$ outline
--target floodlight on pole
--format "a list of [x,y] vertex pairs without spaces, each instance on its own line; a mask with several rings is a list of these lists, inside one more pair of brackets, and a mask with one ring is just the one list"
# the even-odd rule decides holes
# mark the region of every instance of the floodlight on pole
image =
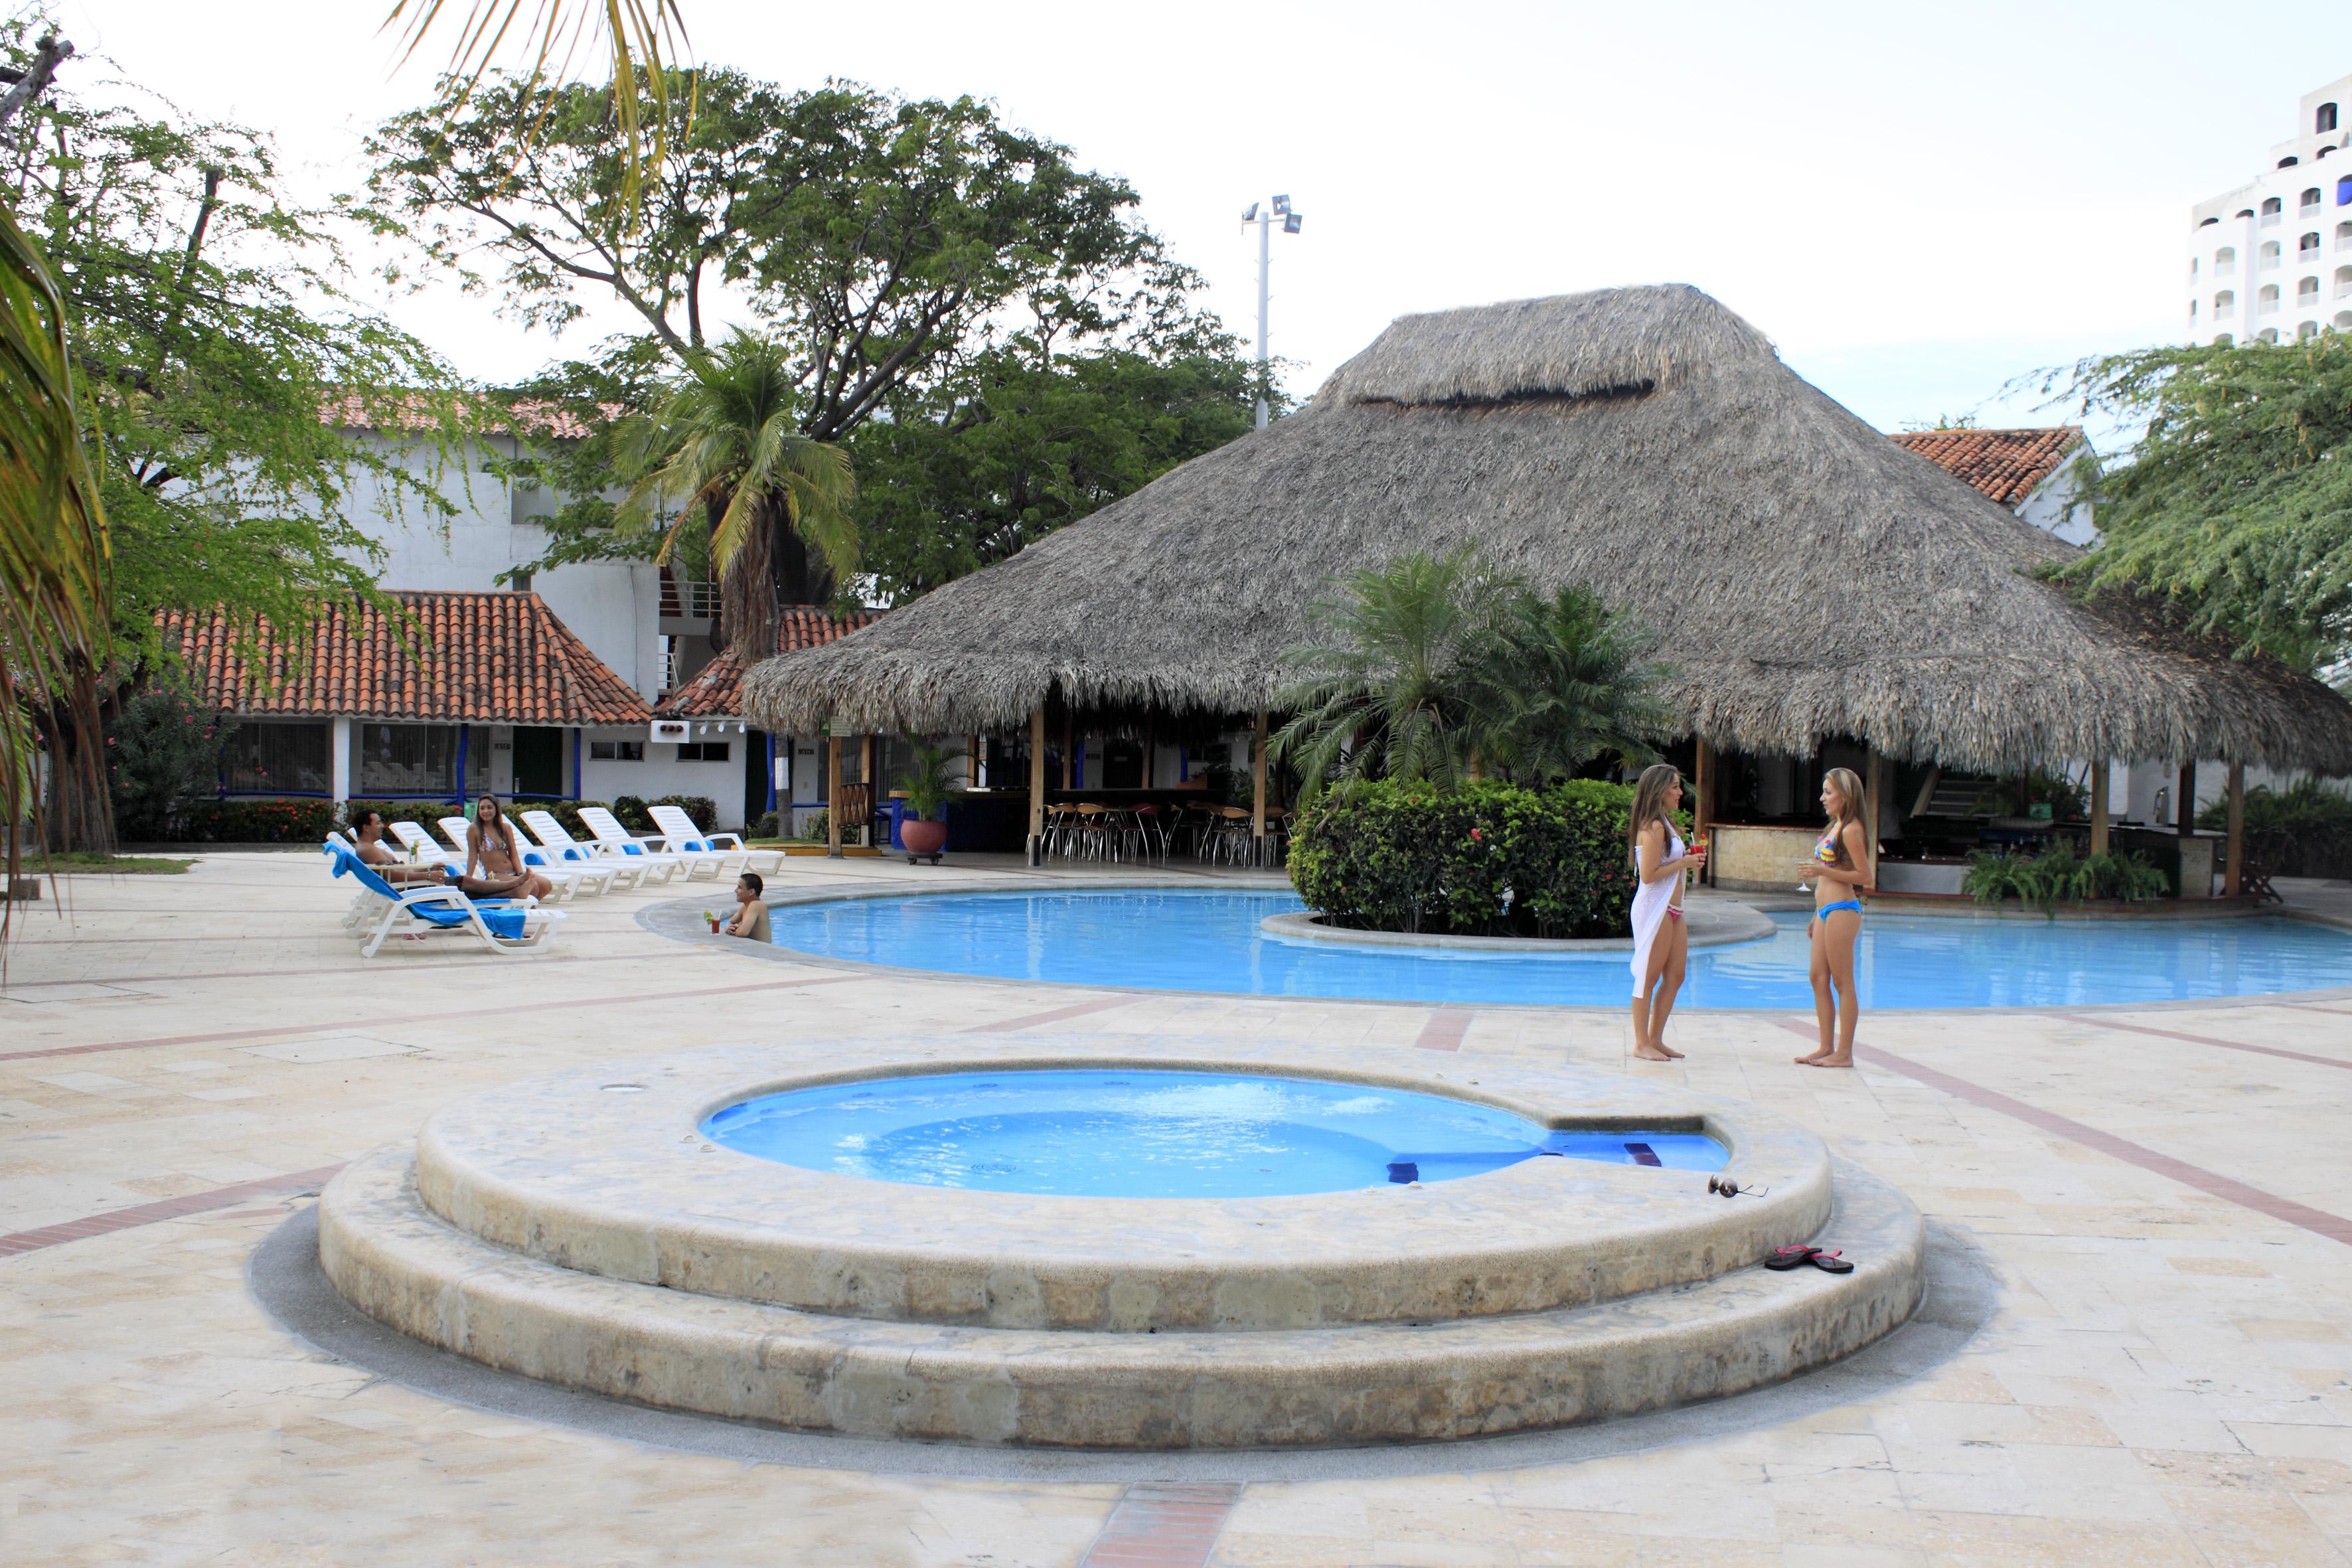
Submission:
[[[1252,202],[1244,213],[1242,222],[1259,227],[1259,252],[1256,353],[1262,378],[1268,361],[1268,318],[1270,252],[1270,235],[1278,219],[1283,233],[1299,234],[1304,216],[1293,211],[1287,194],[1274,195],[1269,203]],[[1261,430],[1268,424],[1269,409],[1264,396],[1256,400],[1255,427]]]

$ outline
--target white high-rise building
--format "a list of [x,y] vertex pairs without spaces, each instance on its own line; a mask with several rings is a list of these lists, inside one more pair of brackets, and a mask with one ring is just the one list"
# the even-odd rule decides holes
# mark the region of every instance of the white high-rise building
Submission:
[[2188,267],[2189,334],[2194,342],[2274,342],[2314,334],[2326,329],[2352,331],[2352,75],[2302,96],[2295,137],[2271,149],[2272,167],[2239,187],[2193,206]]

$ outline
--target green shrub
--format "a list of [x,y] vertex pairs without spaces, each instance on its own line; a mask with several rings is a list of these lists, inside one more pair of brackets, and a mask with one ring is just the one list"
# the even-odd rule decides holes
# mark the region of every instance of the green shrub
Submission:
[[827,842],[829,837],[829,812],[822,810],[813,812],[804,819],[800,837],[803,841],[815,843]]
[[2071,841],[2063,840],[2035,856],[1994,851],[1974,853],[1962,889],[1979,903],[1995,904],[2012,897],[2028,908],[2053,914],[2060,906],[2096,900],[2143,901],[2164,896],[2171,890],[2167,877],[2134,851],[2078,856]]
[[[2352,877],[2352,794],[2308,778],[2279,792],[2259,785],[2246,791],[2244,801],[2245,850],[2248,859],[2271,874],[2329,878]],[[2227,830],[2227,800],[2218,800],[2198,815],[2198,826],[2212,831]]]
[[231,798],[189,802],[184,806],[173,841],[194,843],[321,843],[337,823],[334,802],[325,799]]
[[744,832],[746,841],[776,839],[780,834],[779,814],[770,810],[747,826]]
[[1351,784],[1331,789],[1305,809],[1296,827],[1287,862],[1294,885],[1307,903],[1335,924],[1358,928],[1448,934],[1598,937],[1624,936],[1636,879],[1626,855],[1625,830],[1633,795],[1630,786],[1574,779],[1538,791],[1497,783],[1475,783],[1449,792],[1420,783]]
[[233,716],[205,706],[181,685],[157,681],[127,700],[106,729],[105,764],[118,832],[126,840],[173,839],[180,831],[188,806],[217,797],[221,754],[238,726]]

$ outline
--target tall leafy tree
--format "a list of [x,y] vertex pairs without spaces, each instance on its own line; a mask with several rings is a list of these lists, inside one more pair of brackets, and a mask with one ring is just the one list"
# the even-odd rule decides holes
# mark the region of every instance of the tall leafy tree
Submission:
[[2087,478],[2101,537],[2097,546],[2057,574],[2088,591],[2128,592],[2155,599],[2200,630],[2220,632],[2303,668],[2325,668],[2352,657],[2352,333],[2329,331],[2294,343],[2165,347],[2084,361],[2051,383],[2083,409],[2143,428],[2137,441]]
[[1016,347],[982,353],[939,384],[894,400],[889,417],[861,426],[847,444],[862,480],[857,512],[866,567],[880,600],[897,604],[1000,559],[1142,487],[1171,468],[1247,433],[1260,384],[1252,367],[1231,353],[1160,358],[1119,348],[1056,357]]
[[[274,149],[257,131],[194,120],[118,84],[102,98],[52,89],[8,126],[0,145],[16,222],[48,258],[77,373],[89,463],[110,529],[111,569],[104,601],[112,662],[84,672],[108,701],[125,679],[167,657],[155,623],[159,610],[222,608],[248,635],[265,619],[297,634],[324,599],[374,597],[375,547],[358,523],[369,509],[446,515],[430,454],[457,437],[473,409],[453,375],[425,346],[353,300],[331,214],[301,207],[283,197]],[[80,846],[103,840],[107,812],[96,769],[78,765],[98,741],[88,714],[53,700],[39,721],[56,757],[51,833]],[[20,66],[31,53],[24,21],[0,30],[0,52]],[[352,435],[347,422],[400,434],[409,450]]]
[[[1155,449],[1204,450],[1209,396],[1137,386],[1144,364],[1219,382],[1251,375],[1232,338],[1191,301],[1199,282],[1135,216],[1136,195],[1124,182],[1077,167],[1066,148],[1004,123],[978,100],[905,100],[843,81],[797,92],[718,68],[698,75],[691,124],[674,128],[631,207],[608,88],[551,84],[521,72],[446,82],[434,103],[384,123],[370,142],[369,212],[526,322],[561,331],[596,302],[618,303],[639,325],[589,360],[558,367],[536,390],[573,399],[677,375],[719,336],[721,319],[750,317],[785,352],[800,434],[869,452],[891,468],[890,484],[864,484],[860,512],[887,594],[912,592],[991,559],[1158,469]],[[624,451],[593,443],[535,457],[539,479],[574,500],[555,519],[548,563],[644,552],[599,497]],[[999,500],[975,483],[896,506],[895,484],[962,456],[1010,475]],[[1022,399],[992,395],[1013,378],[1057,405],[1050,420],[1021,416]],[[1156,399],[1191,440],[1142,429],[1142,405]],[[922,538],[914,508],[935,501],[941,539]],[[769,553],[781,565],[792,559],[793,540],[780,533]],[[888,424],[909,426],[907,437],[860,439]]]

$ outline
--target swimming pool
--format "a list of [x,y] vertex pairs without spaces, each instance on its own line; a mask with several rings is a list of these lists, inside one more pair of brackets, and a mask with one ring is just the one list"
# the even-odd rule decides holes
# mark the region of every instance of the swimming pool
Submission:
[[1083,1068],[985,1071],[871,1079],[764,1095],[712,1112],[701,1128],[715,1142],[782,1163],[863,1178],[966,1189],[1075,1195],[1209,1198],[1290,1195],[1472,1176],[1542,1155],[1686,1170],[1721,1170],[1727,1152],[1702,1132],[1665,1131],[1553,1131],[1507,1110],[1447,1097],[1327,1079],[1176,1070]]
[[[928,895],[776,907],[771,927],[777,945],[834,959],[956,973],[1075,984],[1231,994],[1443,1003],[1624,1006],[1631,990],[1625,953],[1534,956],[1381,951],[1269,940],[1258,929],[1263,917],[1304,907],[1290,891],[1103,890]],[[2193,999],[2352,986],[2352,933],[2286,919],[2051,921],[1871,914],[1856,944],[1856,985],[1866,1006],[1883,1009],[2074,1005]],[[1774,915],[1770,939],[1693,952],[1681,1005],[1715,1008],[1811,1006],[1804,915]]]

